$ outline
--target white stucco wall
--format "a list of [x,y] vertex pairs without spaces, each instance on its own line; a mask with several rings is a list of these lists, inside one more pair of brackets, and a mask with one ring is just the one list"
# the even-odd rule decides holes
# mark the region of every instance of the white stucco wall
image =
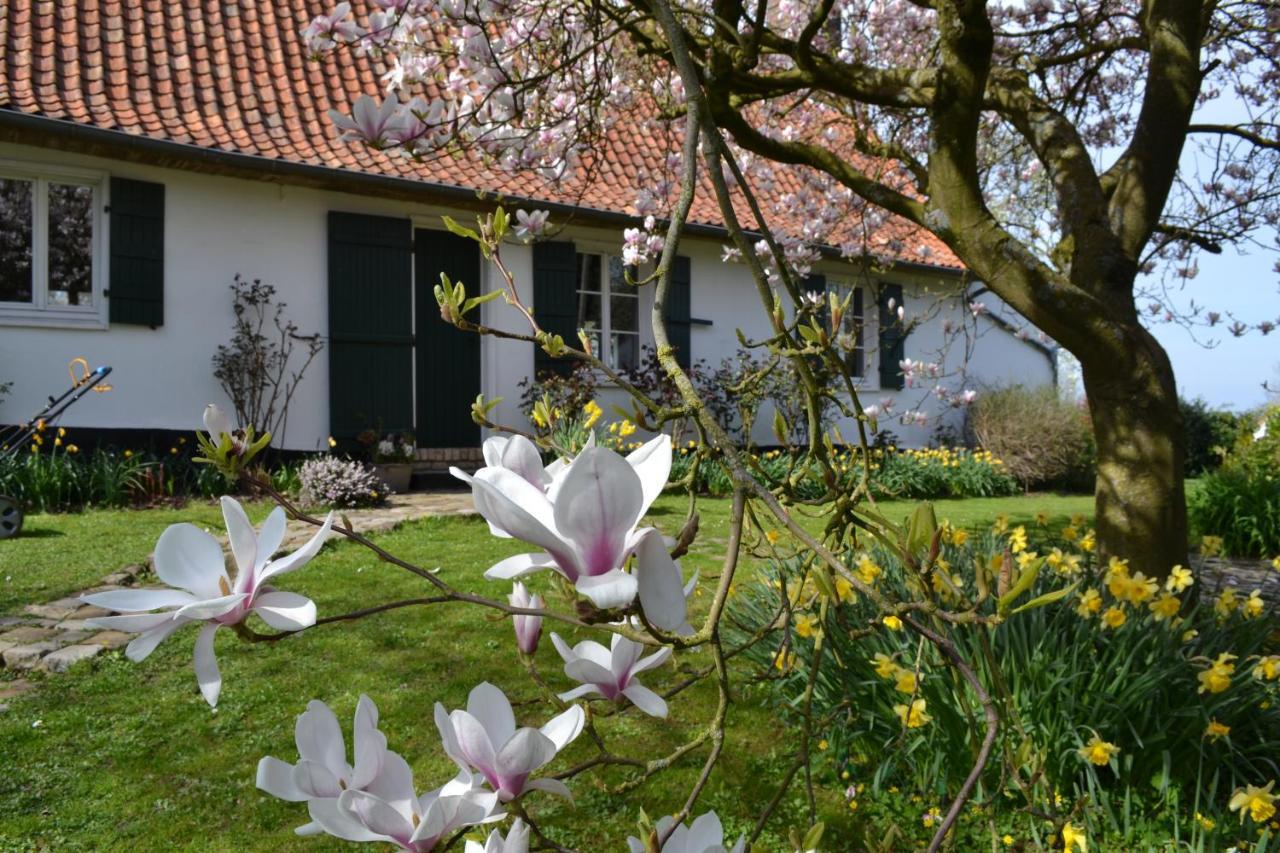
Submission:
[[[62,422],[69,427],[195,429],[206,402],[226,403],[211,374],[211,357],[230,332],[232,317],[229,286],[235,273],[272,283],[302,332],[327,331],[327,213],[332,210],[413,218],[418,225],[438,227],[442,212],[468,218],[472,215],[435,207],[283,185],[158,168],[0,143],[0,160],[58,164],[166,185],[165,258],[165,324],[159,329],[117,325],[103,330],[0,325],[0,381],[14,381],[13,391],[0,408],[0,423],[24,418],[69,384],[65,363],[76,355],[114,368],[112,393],[88,396],[70,410]],[[691,239],[681,245],[692,260],[692,317],[713,322],[691,327],[693,357],[714,364],[738,350],[737,331],[759,339],[769,328],[745,268],[722,263],[717,242]],[[1020,341],[1001,328],[980,338],[968,363],[972,381],[993,384],[1011,381],[1033,384],[1052,381],[1051,362],[1030,343]],[[530,344],[486,338],[481,347],[483,392],[489,397],[505,397],[496,419],[519,424],[518,383],[532,371],[533,353]],[[319,449],[328,435],[328,351],[317,358],[295,398],[283,444],[292,449]],[[907,313],[934,311],[941,292],[953,293],[954,279],[912,273],[894,278],[904,284]],[[906,345],[907,358],[927,358],[943,338],[940,314],[911,334]],[[585,251],[616,251],[620,236],[609,230],[574,227],[564,233]],[[525,300],[531,301],[532,256],[529,248],[515,245],[503,253]],[[886,395],[877,392],[874,359],[870,360],[865,404],[891,395],[898,410],[920,407],[917,388]],[[522,331],[517,311],[499,300],[485,305],[483,319],[489,325]],[[908,444],[926,443],[934,426],[908,428],[885,422]],[[771,444],[768,412],[757,423],[756,439]],[[487,269],[475,292],[500,287],[496,273]],[[826,262],[820,270],[832,276],[848,269]],[[955,299],[945,311],[958,318],[964,307]],[[648,318],[651,295],[642,296],[641,317]],[[867,311],[874,316],[874,297],[868,293]]]

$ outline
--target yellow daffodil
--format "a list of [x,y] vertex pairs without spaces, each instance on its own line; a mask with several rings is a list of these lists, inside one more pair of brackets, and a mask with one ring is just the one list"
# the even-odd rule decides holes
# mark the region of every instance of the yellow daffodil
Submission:
[[1229,736],[1231,728],[1215,719],[1211,719],[1204,732],[1203,736],[1207,738],[1211,741],[1216,741],[1223,737]]
[[1020,571],[1026,571],[1038,558],[1037,552],[1033,551],[1023,551],[1017,554],[1016,561]]
[[1114,744],[1103,740],[1095,733],[1090,741],[1078,749],[1078,753],[1085,759],[1096,766],[1106,766],[1120,752],[1120,748]]
[[1267,655],[1259,658],[1257,663],[1252,670],[1253,677],[1259,680],[1276,680],[1280,679],[1280,655]]
[[1215,821],[1199,812],[1196,812],[1195,817],[1196,822],[1206,831],[1210,831],[1214,829],[1216,825]]
[[1223,540],[1221,536],[1206,535],[1201,538],[1201,554],[1206,557],[1211,557],[1220,555],[1223,547]]
[[913,670],[902,668],[895,673],[895,690],[902,693],[910,695],[916,693],[917,689],[917,681]]
[[68,454],[75,455],[78,453],[79,449],[77,445],[73,444],[68,444],[66,447],[66,451]]
[[874,585],[882,570],[868,555],[862,555],[859,559],[857,566],[857,572],[861,580],[868,585]]
[[1088,849],[1088,844],[1086,835],[1084,831],[1075,827],[1073,823],[1068,822],[1063,825],[1062,834],[1063,847],[1064,851],[1070,850],[1074,846],[1082,853],[1087,853]]
[[856,594],[852,583],[844,577],[837,577],[835,581],[835,589],[838,600],[843,603],[850,603],[856,601]]
[[637,428],[635,424],[628,420],[623,420],[619,426],[618,431],[618,437],[625,438],[635,433]]
[[1026,550],[1028,544],[1027,535],[1025,527],[1020,525],[1011,532],[1009,538],[1009,546],[1011,551],[1016,554]]
[[1102,615],[1102,621],[1105,626],[1109,628],[1116,629],[1124,625],[1127,620],[1127,615],[1123,609],[1114,606],[1107,609]]
[[129,459],[134,455],[132,450],[126,449],[123,454],[125,459]]
[[1215,613],[1219,619],[1225,619],[1235,612],[1239,603],[1239,598],[1233,589],[1228,587],[1221,592],[1215,601],[1214,606]]
[[952,534],[952,543],[957,546],[962,546],[966,543],[968,536],[968,531],[961,529],[955,529]]
[[1083,527],[1086,523],[1086,517],[1080,513],[1076,513],[1071,516],[1070,521],[1071,525],[1077,527]]
[[590,400],[583,408],[583,413],[586,417],[582,425],[588,429],[592,428],[599,420],[603,415],[603,410],[594,400]]
[[900,618],[895,615],[888,615],[882,618],[882,623],[891,630],[896,631],[902,630],[903,624]]
[[1229,661],[1236,660],[1236,655],[1224,652],[1206,669],[1197,675],[1200,682],[1199,693],[1209,692],[1214,694],[1224,692],[1230,687],[1231,677],[1235,670],[1235,665]]
[[765,537],[770,544],[776,544],[780,538],[780,533],[776,530],[770,530],[765,533]]
[[1164,621],[1178,614],[1180,607],[1180,600],[1173,594],[1166,593],[1158,597],[1149,604],[1149,608],[1153,614],[1156,621]]
[[774,664],[775,668],[782,672],[786,672],[790,670],[795,666],[796,660],[796,656],[794,652],[790,651],[780,650],[775,657]]
[[1182,642],[1185,643],[1189,642],[1198,636],[1198,630],[1194,629],[1189,629],[1184,632],[1181,638]]
[[1242,789],[1236,789],[1229,803],[1229,810],[1234,811],[1239,811],[1242,823],[1247,812],[1255,823],[1262,823],[1270,819],[1276,812],[1275,800],[1277,795],[1270,793],[1276,781],[1272,780],[1262,787],[1257,787],[1250,785]]
[[1082,550],[1086,552],[1093,552],[1096,547],[1096,532],[1090,529],[1080,541],[1079,545]]
[[795,628],[796,634],[803,638],[812,638],[819,630],[817,621],[813,616],[806,614],[801,614],[795,618]]
[[1009,847],[1013,846],[1015,842],[1015,838],[1011,834],[1006,834],[1000,838],[1005,847]]
[[1035,517],[1037,525],[1042,527],[1047,526],[1049,518],[1048,514],[1044,512],[1038,512]]
[[1260,617],[1264,613],[1265,604],[1261,596],[1260,590],[1254,589],[1250,594],[1240,605],[1240,609],[1243,616],[1248,619],[1252,619]]
[[1062,528],[1061,535],[1063,539],[1069,542],[1074,542],[1079,539],[1080,534],[1078,528],[1072,524]]
[[998,535],[1003,533],[1008,529],[1009,517],[1004,514],[998,514],[993,521],[992,532]]
[[327,440],[328,441],[328,445],[331,449],[336,447],[338,443],[336,439],[331,436],[329,436]]
[[1165,587],[1168,592],[1177,594],[1182,592],[1191,586],[1194,582],[1194,578],[1192,572],[1188,569],[1180,565],[1175,565],[1171,571],[1169,576],[1166,580]]
[[895,661],[890,657],[882,653],[875,653],[874,658],[868,661],[874,665],[877,676],[883,679],[891,679],[895,677],[899,668]]
[[926,709],[926,701],[922,699],[917,699],[912,702],[910,707],[903,704],[895,704],[894,709],[895,713],[906,728],[919,728],[929,723],[931,718]]
[[818,746],[819,750],[826,751],[829,747],[829,742],[825,739],[819,740]]
[[1094,589],[1088,589],[1082,595],[1076,607],[1076,613],[1083,618],[1090,618],[1101,611],[1103,602],[1102,598],[1098,591]]
[[1061,575],[1069,576],[1077,574],[1080,570],[1081,555],[1063,552],[1060,548],[1054,547],[1046,558],[1046,563],[1056,572]]

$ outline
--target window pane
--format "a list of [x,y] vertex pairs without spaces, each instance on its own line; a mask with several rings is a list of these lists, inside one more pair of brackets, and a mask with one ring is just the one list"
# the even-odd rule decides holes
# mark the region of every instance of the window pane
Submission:
[[51,183],[48,188],[49,226],[49,259],[48,300],[50,305],[92,306],[92,215],[93,193],[92,187]]
[[597,255],[577,254],[578,276],[578,289],[582,291],[601,292],[601,257]]
[[639,299],[634,295],[612,295],[610,300],[611,304],[611,330],[616,331],[638,331]]
[[578,328],[593,329],[600,329],[602,325],[602,303],[601,298],[598,294],[578,293]]
[[33,295],[32,268],[33,182],[6,178],[0,178],[0,302],[31,302]]
[[620,369],[635,369],[639,363],[639,336],[635,334],[627,334],[613,333],[611,337],[611,347],[610,360],[614,367]]

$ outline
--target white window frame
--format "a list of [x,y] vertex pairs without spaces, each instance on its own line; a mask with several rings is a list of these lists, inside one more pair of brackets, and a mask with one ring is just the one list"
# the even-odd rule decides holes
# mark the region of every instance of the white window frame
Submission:
[[[106,298],[107,266],[107,217],[103,214],[107,204],[108,183],[106,174],[98,171],[23,161],[0,160],[0,177],[34,182],[32,213],[32,303],[0,302],[0,325],[17,326],[106,329],[108,321]],[[48,188],[49,183],[64,183],[90,187],[92,191],[91,208],[91,284],[92,304],[88,306],[49,305],[48,298]]]
[[[610,261],[615,258],[621,259],[616,253],[592,249],[578,252],[579,257],[595,256],[599,258],[601,275],[599,295],[601,300],[600,351],[597,356],[614,370],[631,369],[622,367],[615,363],[612,355],[611,342],[612,336],[615,332],[612,321],[612,290],[610,272]],[[620,294],[636,299],[636,330],[619,330],[618,334],[633,335],[636,339],[637,367],[643,357],[643,348],[646,342],[644,332],[642,294],[638,288],[632,288],[630,294]],[[575,293],[580,300],[585,291],[581,287],[582,281],[575,281]]]
[[[867,390],[875,390],[879,388],[878,373],[872,362],[872,354],[876,348],[874,344],[878,339],[878,320],[872,309],[875,304],[873,289],[866,284],[853,278],[836,275],[827,275],[828,287],[834,286],[841,301],[855,290],[862,290],[862,313],[861,317],[862,339],[862,376],[852,376],[855,386]],[[853,299],[850,299],[848,313],[845,318],[845,323],[853,321]]]

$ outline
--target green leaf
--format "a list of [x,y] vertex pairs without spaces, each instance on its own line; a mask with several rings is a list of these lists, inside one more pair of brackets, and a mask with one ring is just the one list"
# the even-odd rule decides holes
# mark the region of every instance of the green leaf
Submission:
[[1024,611],[1048,605],[1066,598],[1080,586],[1081,581],[1077,581],[1067,587],[1052,591],[1039,596],[1012,610],[1009,615],[1017,614]]
[[467,299],[462,305],[461,313],[464,315],[480,305],[491,301],[503,295],[504,291],[500,290],[495,290],[483,295]]
[[447,230],[458,236],[473,240],[477,242],[481,241],[480,235],[473,229],[462,226],[449,216],[443,216],[442,219]]

